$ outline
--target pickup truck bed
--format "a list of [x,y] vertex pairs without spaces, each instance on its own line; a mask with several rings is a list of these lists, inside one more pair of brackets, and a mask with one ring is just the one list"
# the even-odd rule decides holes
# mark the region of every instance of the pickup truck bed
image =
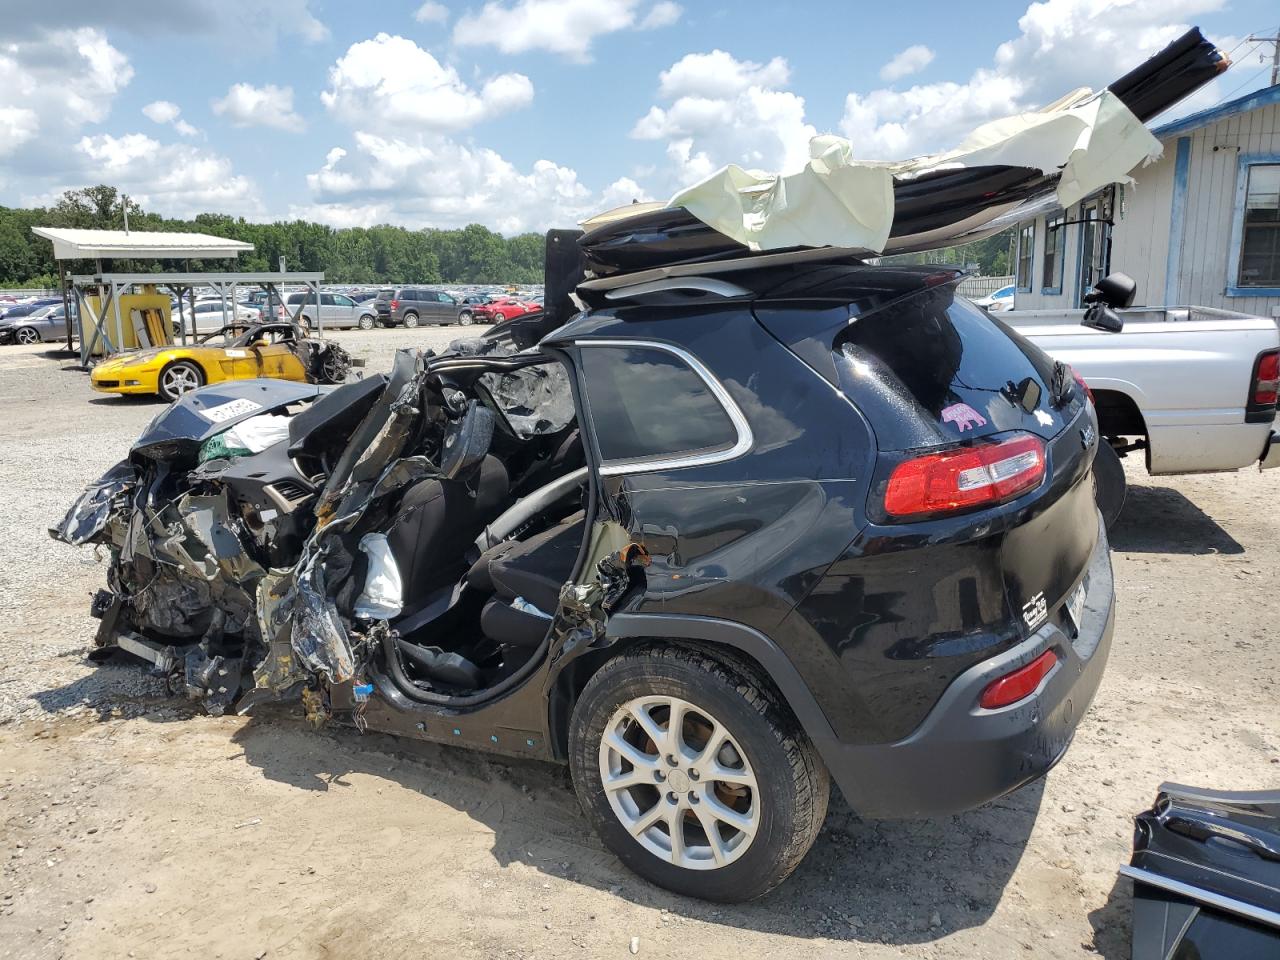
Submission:
[[1252,465],[1268,455],[1273,427],[1274,409],[1262,415],[1246,411],[1260,355],[1280,348],[1280,334],[1274,320],[1201,306],[1120,309],[1125,326],[1121,333],[1107,333],[1080,326],[1084,311],[1010,311],[993,315],[1058,359],[1070,364],[1094,391],[1102,434],[1119,443],[1119,452],[1145,447],[1149,472],[1156,475],[1225,471]]

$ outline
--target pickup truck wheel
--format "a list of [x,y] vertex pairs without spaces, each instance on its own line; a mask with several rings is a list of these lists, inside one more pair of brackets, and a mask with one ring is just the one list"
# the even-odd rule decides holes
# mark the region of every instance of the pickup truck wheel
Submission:
[[374,328],[375,324],[374,318],[370,315],[365,314],[360,317],[358,321],[358,327],[363,330],[369,330]]
[[593,676],[576,704],[570,727],[569,756],[577,796],[606,846],[637,874],[676,893],[722,902],[738,902],[761,896],[788,877],[812,845],[825,818],[830,778],[816,752],[778,695],[744,665],[678,646],[644,647],[615,657]]
[[418,314],[408,313],[404,315],[403,321],[405,328],[417,328],[419,321]]
[[159,392],[162,397],[171,402],[204,384],[204,373],[195,363],[187,361],[175,361],[161,371],[158,380]]
[[467,310],[464,310],[459,313],[458,318],[459,324],[465,326],[473,325],[473,315],[471,311]]

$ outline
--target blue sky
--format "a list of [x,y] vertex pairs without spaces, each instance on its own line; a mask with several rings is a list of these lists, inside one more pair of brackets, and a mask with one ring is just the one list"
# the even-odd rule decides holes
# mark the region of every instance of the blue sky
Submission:
[[304,217],[340,225],[456,226],[475,221],[507,233],[568,223],[630,199],[660,199],[730,161],[773,171],[802,164],[809,136],[830,131],[850,137],[856,156],[887,160],[947,148],[980,122],[1053,100],[1074,86],[1103,86],[1194,23],[1238,60],[1234,68],[1180,109],[1183,113],[1267,84],[1270,48],[1241,41],[1280,26],[1274,0],[1048,0],[1044,2],[781,3],[650,0],[458,0],[351,3],[334,0],[47,0],[0,0],[6,39],[0,39],[0,205],[48,202],[65,189],[98,182],[115,183],[150,209],[178,216],[208,210],[264,219]]

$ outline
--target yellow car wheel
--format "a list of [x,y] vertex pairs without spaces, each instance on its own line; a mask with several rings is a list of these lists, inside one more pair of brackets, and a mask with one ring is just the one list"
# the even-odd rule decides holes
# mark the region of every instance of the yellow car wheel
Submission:
[[158,390],[161,396],[172,402],[183,395],[204,385],[205,377],[200,367],[191,361],[179,360],[168,365],[160,373],[158,379]]

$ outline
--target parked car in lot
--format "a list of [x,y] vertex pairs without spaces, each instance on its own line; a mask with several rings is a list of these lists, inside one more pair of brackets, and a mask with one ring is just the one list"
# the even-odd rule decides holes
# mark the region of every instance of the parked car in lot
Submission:
[[1000,288],[985,296],[973,301],[976,305],[990,312],[1001,312],[1013,310],[1016,287],[1011,284]]
[[513,297],[505,296],[475,308],[476,318],[486,323],[499,323],[529,313],[535,312],[542,309],[542,305],[529,302]]
[[448,294],[422,287],[407,286],[380,290],[374,302],[379,322],[387,326],[404,326],[410,328],[423,324],[459,324],[465,326],[473,324],[477,308],[467,304],[461,304]]
[[0,318],[0,344],[9,343],[29,344],[63,340],[66,336],[66,313],[61,300],[27,311],[13,311]]
[[[311,719],[356,717],[373,730],[568,763],[578,795],[606,846],[642,876],[682,894],[732,902],[761,895],[792,872],[822,828],[831,778],[863,817],[941,816],[989,801],[1041,775],[1063,755],[1098,686],[1112,637],[1113,591],[1107,541],[1094,500],[1092,465],[1099,441],[1093,406],[1069,370],[956,295],[937,267],[873,267],[833,255],[830,263],[718,273],[579,292],[588,309],[567,323],[549,312],[535,349],[396,356],[391,372],[324,393],[286,384],[211,387],[185,395],[68,514],[55,537],[111,548],[111,591],[98,595],[99,644],[146,658],[214,713],[303,693]],[[190,470],[202,443],[252,417],[291,417],[287,438],[253,455]],[[216,567],[199,560],[208,529],[222,530]],[[133,495],[165,484],[162,500]],[[265,528],[238,519],[271,514]],[[201,642],[216,621],[218,647]]]
[[[237,380],[264,378],[327,384],[343,382],[351,365],[350,357],[335,342],[308,337],[306,331],[290,322],[275,322],[226,325],[188,345],[177,344],[120,353],[104,359],[91,370],[91,386],[95,391],[127,395],[154,394],[170,402],[203,386]],[[215,417],[205,422],[217,422]]]
[[187,335],[213,333],[218,331],[228,324],[257,322],[260,318],[260,310],[253,306],[227,301],[225,307],[221,298],[196,300],[193,313],[192,305],[182,300],[177,307],[171,309],[171,320],[174,334],[179,335],[184,328]]
[[[319,316],[322,328],[336,328],[343,329],[358,328],[368,330],[376,326],[377,312],[372,300],[359,304],[352,297],[342,294],[323,292],[318,295],[320,299]],[[317,326],[315,293],[294,293],[287,296],[286,304],[289,315],[304,328],[313,329]]]
[[1280,378],[1280,333],[1274,320],[1223,310],[1199,307],[1139,307],[1117,311],[1124,328],[1116,334],[1082,327],[1083,310],[1001,312],[1000,320],[1081,374],[1093,392],[1101,432],[1121,454],[1142,453],[1150,474],[1163,475],[1234,470],[1260,463],[1265,467],[1280,466],[1280,440],[1273,439],[1277,388]]

